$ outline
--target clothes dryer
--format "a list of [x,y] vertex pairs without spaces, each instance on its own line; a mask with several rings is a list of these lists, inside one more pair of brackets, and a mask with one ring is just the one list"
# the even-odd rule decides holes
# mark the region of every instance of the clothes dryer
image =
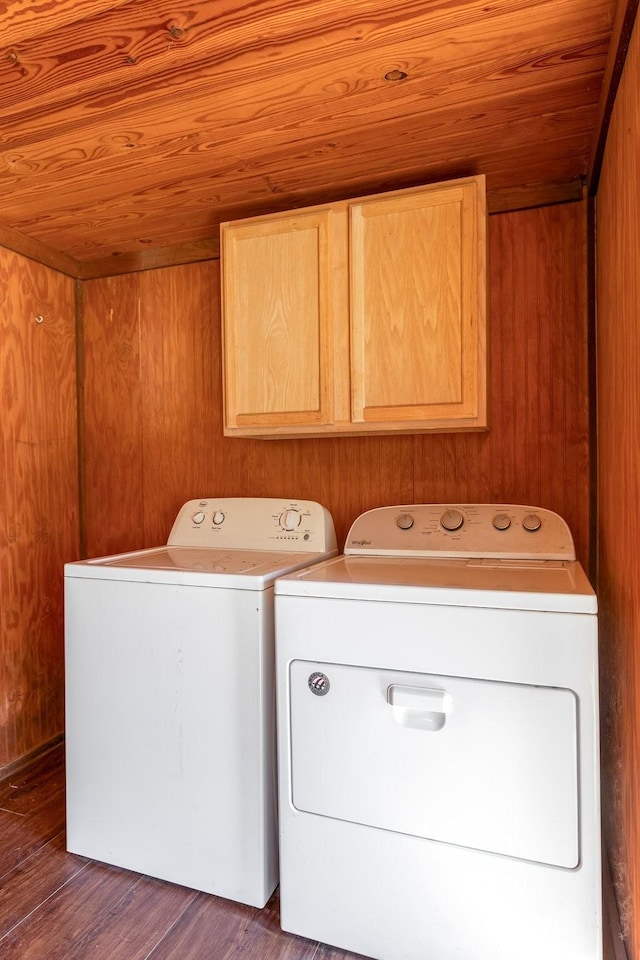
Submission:
[[348,536],[344,555],[279,579],[276,584],[276,631],[280,780],[281,924],[285,930],[381,960],[595,960],[601,956],[600,830],[598,735],[597,608],[595,595],[578,561],[566,522],[550,511],[523,505],[453,505],[386,506],[358,517]]
[[177,516],[166,546],[65,565],[66,738],[68,851],[249,904],[262,907],[277,884],[273,582],[277,576],[337,554],[333,521],[325,508],[314,502],[270,499],[211,498],[186,502]]

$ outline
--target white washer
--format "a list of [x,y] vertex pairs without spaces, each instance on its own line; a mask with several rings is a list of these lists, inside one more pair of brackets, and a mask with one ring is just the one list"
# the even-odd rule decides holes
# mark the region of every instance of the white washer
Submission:
[[273,581],[279,575],[337,554],[333,521],[325,509],[315,502],[267,499],[223,498],[188,501],[177,516],[167,546],[65,565],[66,746],[67,772],[67,849],[72,852],[255,906],[263,906],[277,883]]
[[281,923],[284,930],[382,960],[593,960],[602,956],[600,865],[597,638],[597,599],[575,555],[571,535],[562,518],[546,510],[514,505],[413,505],[375,509],[356,519],[347,539],[345,555],[276,582],[276,629],[279,757]]

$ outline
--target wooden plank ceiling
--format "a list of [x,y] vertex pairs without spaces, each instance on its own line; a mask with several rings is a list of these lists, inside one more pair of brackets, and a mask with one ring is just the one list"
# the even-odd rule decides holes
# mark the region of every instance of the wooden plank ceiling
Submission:
[[9,0],[0,4],[0,241],[44,246],[83,268],[77,275],[96,275],[117,257],[150,265],[163,259],[157,248],[173,250],[175,261],[212,256],[220,221],[476,173],[485,173],[493,209],[579,195],[593,147],[601,88],[617,0],[170,0]]

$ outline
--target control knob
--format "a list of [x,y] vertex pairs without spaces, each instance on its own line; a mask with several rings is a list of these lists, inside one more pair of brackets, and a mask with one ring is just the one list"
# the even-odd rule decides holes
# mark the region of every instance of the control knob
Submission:
[[464,522],[464,517],[460,510],[454,509],[449,509],[443,513],[440,519],[440,523],[443,528],[449,532],[453,532],[461,528]]
[[528,514],[523,518],[522,525],[525,530],[529,532],[536,532],[541,528],[542,524],[541,518],[536,514]]
[[295,509],[288,509],[281,514],[279,521],[282,528],[287,531],[291,531],[296,529],[300,525],[302,517],[299,511]]
[[500,513],[495,515],[492,522],[495,529],[500,531],[504,531],[508,529],[511,525],[511,518],[505,513]]
[[194,524],[198,525],[202,523],[205,519],[205,512],[199,511],[192,516],[192,520]]
[[414,519],[409,513],[404,513],[397,517],[396,523],[399,528],[403,530],[408,530],[412,528],[414,524]]
[[219,511],[215,511],[212,519],[214,525],[220,525],[224,522],[225,518],[225,514],[221,511],[217,510]]

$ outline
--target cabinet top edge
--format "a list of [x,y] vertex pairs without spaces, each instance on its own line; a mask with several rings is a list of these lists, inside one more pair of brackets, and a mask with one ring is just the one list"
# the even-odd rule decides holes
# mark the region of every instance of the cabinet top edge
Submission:
[[284,216],[294,217],[314,213],[325,210],[334,212],[345,209],[352,205],[364,202],[389,199],[397,197],[426,194],[432,192],[474,185],[479,200],[486,210],[486,175],[480,174],[443,181],[435,181],[417,186],[350,197],[341,200],[288,208],[266,214],[225,221],[220,224],[220,230],[240,224],[248,224],[280,219]]

